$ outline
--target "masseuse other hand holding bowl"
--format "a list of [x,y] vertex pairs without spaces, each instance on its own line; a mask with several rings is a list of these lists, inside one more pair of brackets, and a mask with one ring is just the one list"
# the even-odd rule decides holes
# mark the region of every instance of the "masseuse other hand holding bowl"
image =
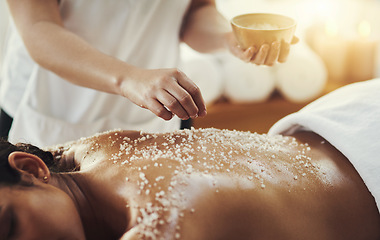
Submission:
[[251,61],[257,64],[272,65],[278,58],[280,50],[278,43],[256,49],[243,50],[237,45],[231,30],[230,23],[217,11],[215,0],[169,1],[157,1],[153,2],[145,0],[103,2],[83,0],[77,1],[67,0],[63,1],[51,0],[44,1],[34,0],[9,0],[8,4],[14,23],[10,36],[3,67],[1,103],[1,107],[13,122],[8,138],[13,142],[26,141],[39,146],[51,145],[63,141],[68,141],[115,128],[144,130],[158,132],[174,130],[180,127],[179,119],[171,120],[175,114],[181,119],[201,117],[206,115],[206,106],[198,86],[181,71],[177,69],[179,54],[179,42],[183,41],[198,52],[207,53],[228,49],[244,61]]

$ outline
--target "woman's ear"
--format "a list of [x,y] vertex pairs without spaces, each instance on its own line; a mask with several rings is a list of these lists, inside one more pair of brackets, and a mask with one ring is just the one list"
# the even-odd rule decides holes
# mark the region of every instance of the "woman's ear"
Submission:
[[11,167],[22,174],[25,173],[32,175],[36,178],[39,179],[44,182],[48,182],[50,178],[50,172],[48,168],[41,158],[40,160],[38,156],[28,153],[19,151],[15,151],[10,154],[8,158],[8,161]]

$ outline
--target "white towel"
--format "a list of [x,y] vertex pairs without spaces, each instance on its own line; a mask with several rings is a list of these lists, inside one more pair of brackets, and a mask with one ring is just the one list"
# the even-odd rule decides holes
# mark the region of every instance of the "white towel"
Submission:
[[380,113],[380,78],[368,81],[348,85],[326,95],[313,102],[297,112],[282,119],[273,126],[269,131],[269,135],[272,135],[286,132],[290,134],[299,130],[305,129],[316,133],[324,138],[348,158],[362,178],[375,199],[380,210]]
[[276,83],[278,89],[287,100],[294,102],[307,102],[316,98],[321,94],[325,86],[327,79],[327,71],[323,62],[320,57],[304,44],[300,43],[296,45],[292,46],[287,62],[275,65]]
[[270,67],[264,66],[258,66],[254,64],[250,63],[246,63],[239,59],[231,55],[226,55],[223,59],[223,64],[222,64],[224,73],[225,83],[224,95],[233,103],[242,103],[261,102],[267,100],[275,88],[275,84],[274,75]]

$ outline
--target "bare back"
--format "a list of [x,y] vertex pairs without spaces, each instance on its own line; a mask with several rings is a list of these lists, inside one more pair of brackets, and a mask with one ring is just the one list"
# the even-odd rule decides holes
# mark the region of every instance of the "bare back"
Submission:
[[[91,176],[92,181],[103,189],[110,189],[125,200],[125,210],[128,221],[123,239],[319,239],[380,239],[380,217],[373,198],[368,191],[360,177],[345,157],[322,138],[310,132],[303,132],[290,137],[279,136],[271,137],[254,133],[211,129],[179,131],[165,134],[151,134],[127,131],[123,132],[112,132],[81,140],[72,147],[76,161],[80,161],[80,171]],[[68,157],[70,151],[66,151]]]

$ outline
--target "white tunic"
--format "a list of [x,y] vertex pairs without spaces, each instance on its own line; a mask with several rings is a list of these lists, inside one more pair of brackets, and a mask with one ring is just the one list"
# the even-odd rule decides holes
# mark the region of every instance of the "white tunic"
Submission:
[[[27,141],[40,147],[72,140],[99,132],[117,128],[161,132],[178,129],[181,121],[177,118],[170,121],[163,121],[148,110],[140,108],[125,98],[74,85],[41,67],[32,61],[26,51],[18,34],[14,31],[10,38],[12,43],[6,54],[5,67],[2,76],[4,84],[2,86],[2,106],[14,119],[9,138],[11,142]],[[183,18],[189,4],[189,0],[61,0],[60,5],[60,11],[65,27],[78,35],[104,53],[115,57],[135,66],[148,69],[167,68],[177,67],[179,58],[179,34]]]
[[308,105],[299,111],[284,118],[277,122],[269,131],[270,135],[281,133],[290,134],[300,130],[307,130],[312,131],[323,137],[349,159],[365,183],[367,187],[374,197],[379,210],[380,208],[380,79],[376,79],[348,85],[328,94]]

